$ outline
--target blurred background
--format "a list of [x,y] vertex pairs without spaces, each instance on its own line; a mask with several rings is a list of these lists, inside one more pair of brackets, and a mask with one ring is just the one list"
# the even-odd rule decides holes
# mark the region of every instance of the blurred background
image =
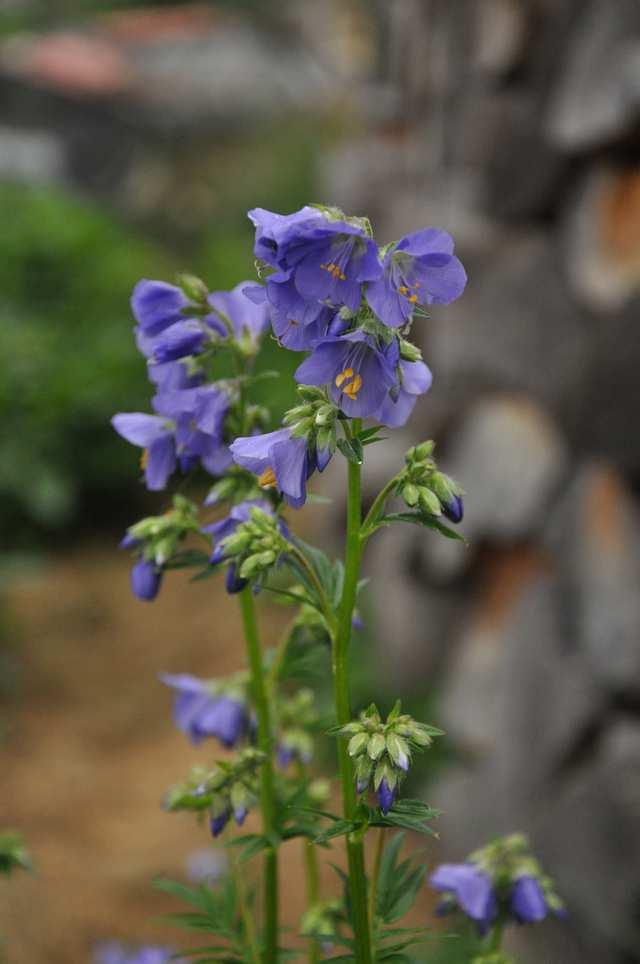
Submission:
[[[459,860],[493,834],[524,829],[570,907],[570,921],[513,933],[508,946],[530,964],[632,964],[640,959],[640,406],[640,4],[634,0],[231,0],[212,3],[0,0],[0,528],[0,750],[3,760],[0,823],[25,832],[39,874],[0,883],[0,933],[11,964],[85,962],[100,939],[180,940],[156,918],[174,907],[149,888],[155,875],[184,876],[184,855],[205,846],[204,830],[158,809],[162,791],[201,757],[174,730],[158,670],[220,675],[243,665],[238,620],[217,580],[190,586],[176,573],[153,606],[142,606],[128,594],[128,560],[115,548],[125,526],[160,507],[137,483],[136,454],[108,426],[114,411],[146,409],[150,392],[131,334],[129,291],[140,276],[166,278],[188,268],[216,290],[253,276],[249,207],[289,212],[313,199],[369,216],[382,243],[429,224],[451,231],[471,279],[464,297],[414,330],[436,379],[407,428],[373,452],[366,479],[372,493],[417,438],[437,438],[442,464],[467,490],[466,548],[397,527],[372,542],[366,566],[379,587],[365,605],[368,630],[356,649],[357,697],[386,705],[401,694],[410,710],[447,730],[446,747],[425,761],[415,789],[445,811],[425,861]],[[332,497],[332,532],[316,507],[302,513],[301,526],[334,551],[344,522],[338,466],[316,487]],[[297,361],[267,346],[261,363],[282,373],[267,389],[281,411],[293,397],[289,375]],[[287,918],[293,926],[302,909],[297,854],[287,847]],[[463,940],[425,951],[424,960],[464,964],[471,954]],[[264,603],[267,640],[283,625],[283,614]]]

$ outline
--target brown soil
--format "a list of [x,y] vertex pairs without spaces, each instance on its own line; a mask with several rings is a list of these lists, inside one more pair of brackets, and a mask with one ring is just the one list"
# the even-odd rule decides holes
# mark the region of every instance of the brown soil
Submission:
[[[184,574],[172,573],[153,605],[139,603],[128,590],[129,561],[123,553],[84,548],[53,561],[40,575],[14,582],[8,593],[9,617],[18,632],[18,650],[23,680],[18,699],[7,705],[8,730],[3,749],[3,788],[0,809],[0,827],[12,826],[24,832],[38,867],[35,877],[21,874],[1,884],[0,927],[9,964],[79,964],[90,960],[92,947],[100,940],[115,938],[185,947],[189,939],[158,919],[165,912],[184,909],[152,889],[150,882],[158,874],[185,880],[185,856],[209,844],[207,830],[187,815],[167,815],[159,805],[164,789],[184,776],[191,764],[219,756],[213,742],[194,749],[172,725],[170,693],[156,680],[158,671],[189,672],[205,676],[221,675],[245,665],[236,602],[225,594],[221,580],[215,579],[187,586]],[[284,921],[295,928],[304,907],[304,885],[297,841],[283,847]],[[274,642],[287,614],[264,600],[261,604],[265,639]],[[325,866],[323,876],[327,890],[335,888],[334,872]],[[339,846],[330,857],[339,862]]]

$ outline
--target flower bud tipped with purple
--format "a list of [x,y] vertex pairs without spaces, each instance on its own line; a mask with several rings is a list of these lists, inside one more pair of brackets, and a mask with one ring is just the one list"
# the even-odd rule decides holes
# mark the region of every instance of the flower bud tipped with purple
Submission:
[[458,495],[452,495],[450,500],[447,502],[442,504],[442,509],[443,513],[452,523],[456,524],[462,521],[464,513],[464,506],[462,497]]
[[133,592],[137,598],[143,601],[153,601],[158,594],[161,585],[163,573],[154,563],[140,557],[134,566],[131,572],[131,587]]
[[223,831],[229,821],[231,814],[231,810],[226,810],[216,816],[212,815],[210,818],[210,832],[214,838],[218,837]]
[[236,594],[242,591],[248,584],[248,580],[241,578],[238,574],[236,563],[231,563],[227,569],[225,580],[225,585],[226,589],[229,594]]
[[398,790],[397,785],[392,788],[388,785],[387,781],[383,778],[377,790],[377,797],[380,808],[383,814],[386,815],[392,807],[396,799]]

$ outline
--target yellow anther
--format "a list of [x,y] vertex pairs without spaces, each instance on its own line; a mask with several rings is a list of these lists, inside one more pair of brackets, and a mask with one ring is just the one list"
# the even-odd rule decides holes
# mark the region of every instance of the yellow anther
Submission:
[[270,466],[267,469],[263,471],[258,480],[260,486],[264,488],[270,487],[276,485],[276,476],[274,471]]
[[149,451],[146,447],[142,452],[140,459],[140,466],[142,470],[145,470],[148,464],[149,456]]
[[363,380],[360,374],[356,374],[352,381],[347,384],[343,390],[344,394],[348,396],[352,400],[356,401],[358,393],[361,389]]
[[345,368],[335,379],[335,383],[336,387],[340,388],[344,382],[353,377],[354,373],[352,368]]
[[343,281],[346,280],[346,276],[340,267],[340,266],[333,262],[328,263],[324,263],[320,265],[321,269],[328,271],[332,275],[334,279],[338,279]]
[[418,296],[415,294],[409,295],[407,300],[411,303],[415,304],[418,300]]

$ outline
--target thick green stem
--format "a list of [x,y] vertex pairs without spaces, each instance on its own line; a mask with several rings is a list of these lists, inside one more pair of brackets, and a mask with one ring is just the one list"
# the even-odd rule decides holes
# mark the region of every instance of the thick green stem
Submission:
[[498,921],[493,928],[488,939],[487,951],[492,953],[500,951],[501,948],[504,926],[502,922]]
[[373,870],[371,876],[371,880],[369,896],[369,915],[372,932],[373,933],[375,924],[377,900],[379,878],[384,848],[385,836],[385,829],[383,826],[378,832],[378,837],[376,847]]
[[[304,837],[302,841],[305,872],[307,909],[311,909],[319,902],[320,890],[319,870],[316,846],[311,839]],[[320,957],[320,949],[316,938],[310,938],[308,945],[308,958],[309,964],[318,964]],[[304,781],[306,776],[304,767],[299,761],[296,766],[297,774],[300,781]]]
[[267,756],[261,767],[260,802],[264,834],[273,841],[273,845],[265,851],[264,866],[264,912],[265,916],[263,961],[267,964],[275,964],[278,958],[278,869],[276,844],[277,826],[273,762],[273,740],[269,699],[267,693],[253,597],[250,586],[240,592],[240,602],[251,675],[251,684],[258,728],[257,744],[259,749]]
[[[348,674],[348,653],[352,627],[352,620],[356,599],[361,557],[361,471],[359,465],[348,461],[348,476],[347,528],[344,585],[338,616],[338,624],[333,643],[333,668],[336,715],[338,724],[343,725],[351,721]],[[351,906],[355,943],[355,956],[358,964],[372,964],[363,840],[358,834],[352,834],[347,837],[347,849]],[[344,813],[346,819],[353,820],[356,814],[357,802],[353,766],[348,754],[346,741],[339,739],[338,746]],[[354,419],[353,426],[354,433],[359,431],[359,421]]]

